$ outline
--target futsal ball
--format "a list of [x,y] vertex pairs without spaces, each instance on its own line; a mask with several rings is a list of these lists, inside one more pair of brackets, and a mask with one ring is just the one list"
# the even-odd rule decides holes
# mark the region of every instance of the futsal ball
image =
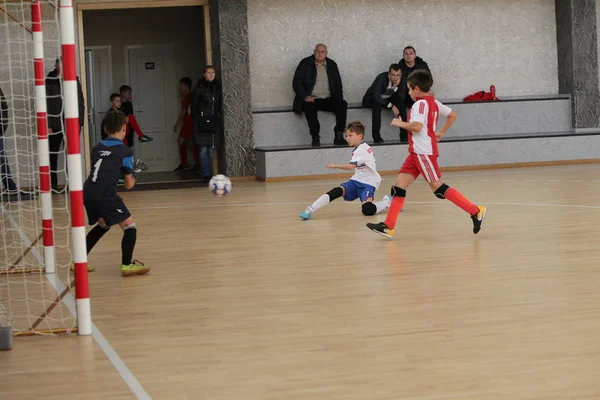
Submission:
[[209,190],[214,194],[218,196],[222,196],[226,195],[231,191],[232,185],[230,179],[224,175],[220,174],[212,177],[209,183]]

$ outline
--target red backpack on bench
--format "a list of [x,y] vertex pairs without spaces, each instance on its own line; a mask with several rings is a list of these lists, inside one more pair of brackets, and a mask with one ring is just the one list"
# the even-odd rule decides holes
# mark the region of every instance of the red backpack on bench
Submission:
[[473,102],[484,101],[499,100],[496,96],[495,90],[495,86],[493,85],[491,86],[490,87],[490,92],[480,91],[468,96],[463,99],[464,102]]

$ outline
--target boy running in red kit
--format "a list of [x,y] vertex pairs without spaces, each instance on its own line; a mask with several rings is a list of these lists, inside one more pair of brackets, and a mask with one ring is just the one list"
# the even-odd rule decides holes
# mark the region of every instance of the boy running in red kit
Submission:
[[[415,102],[409,113],[407,123],[398,118],[393,120],[392,125],[409,131],[409,155],[400,169],[399,174],[391,191],[392,201],[385,221],[377,224],[368,223],[367,228],[388,238],[393,237],[397,219],[404,203],[408,186],[422,175],[438,198],[449,200],[469,214],[473,222],[473,233],[476,234],[480,231],[486,215],[486,207],[473,204],[457,190],[448,186],[442,179],[438,164],[438,148],[437,143],[444,135],[456,120],[456,113],[433,97],[429,92],[433,83],[430,73],[423,70],[417,70],[408,75],[407,82],[410,96]],[[438,115],[446,116],[446,121],[443,127],[436,132]]]

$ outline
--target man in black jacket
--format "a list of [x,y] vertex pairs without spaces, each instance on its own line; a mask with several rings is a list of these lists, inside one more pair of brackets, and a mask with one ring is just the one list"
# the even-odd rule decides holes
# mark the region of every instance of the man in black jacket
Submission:
[[1,107],[0,118],[0,172],[4,189],[10,192],[17,190],[17,186],[11,178],[8,162],[5,156],[4,145],[4,141],[3,136],[6,131],[8,127],[8,105],[1,88],[0,90],[0,103]]
[[317,44],[313,55],[301,60],[295,72],[293,80],[293,89],[296,95],[294,100],[293,109],[296,114],[301,115],[304,111],[312,138],[312,146],[320,146],[320,126],[318,118],[318,110],[333,112],[336,117],[336,124],[334,128],[335,137],[334,144],[339,145],[347,145],[344,134],[347,112],[347,103],[343,98],[342,80],[336,63],[327,57],[327,47],[323,44]]
[[[64,134],[63,130],[64,124],[61,66],[61,61],[57,58],[55,64],[55,69],[48,74],[45,81],[46,90],[49,136],[50,164],[51,187],[54,192],[58,192],[58,158],[60,149],[64,139]],[[79,125],[80,131],[84,124],[85,106],[83,94],[79,79],[77,76],[78,107],[79,117]]]
[[402,79],[402,72],[399,64],[391,64],[387,72],[383,72],[377,76],[363,98],[363,107],[368,107],[372,108],[372,134],[375,143],[383,143],[384,141],[381,137],[380,131],[381,125],[381,114],[383,109],[391,109],[396,117],[400,114],[400,109],[404,107],[404,90],[400,82],[406,82]]
[[208,183],[212,175],[213,155],[214,148],[219,148],[221,141],[221,117],[220,112],[222,104],[222,88],[220,83],[216,78],[216,69],[211,65],[207,65],[204,69],[203,77],[199,79],[191,95],[191,106],[193,129],[193,141],[200,149],[200,156],[201,168],[204,182]]
[[[19,192],[17,186],[13,180],[5,153],[4,144],[4,133],[7,132],[9,119],[8,105],[1,87],[0,89],[0,172],[1,180],[3,185],[2,196],[3,201],[9,201],[28,200],[32,197],[27,193]],[[3,195],[8,194],[8,197]]]
[[[399,63],[401,69],[404,82],[413,71],[418,70],[425,70],[432,74],[428,65],[422,58],[416,56],[416,49],[412,46],[406,46],[403,51],[403,57]],[[404,100],[406,108],[401,106],[400,111],[400,115],[403,121],[407,121],[407,109],[411,108],[414,102],[408,94],[408,86],[404,83],[405,91]],[[401,142],[407,142],[407,131],[401,128]]]

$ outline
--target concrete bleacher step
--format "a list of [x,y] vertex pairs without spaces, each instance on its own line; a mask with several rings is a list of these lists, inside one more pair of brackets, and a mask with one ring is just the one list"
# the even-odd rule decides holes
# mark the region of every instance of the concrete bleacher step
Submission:
[[[470,103],[460,101],[442,101],[453,109],[458,115],[458,119],[440,144],[440,165],[448,167],[502,165],[513,163],[541,162],[557,160],[573,160],[598,158],[596,142],[600,135],[593,132],[572,132],[571,95],[550,95],[546,96],[524,96],[505,98],[497,101]],[[325,168],[326,163],[347,163],[350,158],[351,149],[333,145],[335,118],[331,113],[319,112],[321,147],[310,147],[311,140],[305,118],[294,114],[288,106],[274,109],[258,109],[253,112],[257,175],[260,180],[296,178],[306,176],[343,173]],[[399,129],[389,126],[394,114],[387,110],[382,113],[381,135],[386,143],[373,145],[379,171],[397,170],[407,154],[407,145],[399,143]],[[361,120],[365,125],[365,142],[373,143],[371,129],[371,110],[363,108],[356,104],[350,104],[346,121]],[[444,118],[439,118],[438,127],[445,123]]]
[[[600,133],[577,133],[567,132],[540,133],[466,138],[446,138],[438,144],[440,153],[439,164],[441,168],[468,168],[479,167],[528,165],[532,163],[543,163],[573,160],[585,160],[600,159]],[[317,147],[303,146],[288,146],[256,148],[257,180],[263,181],[299,179],[349,173],[346,171],[334,170],[324,167],[329,163],[343,164],[350,161],[352,148],[348,147],[328,145]],[[408,154],[408,145],[395,141],[372,145],[379,172],[397,171]]]
[[[466,103],[459,101],[443,102],[450,106],[458,115],[458,119],[448,133],[448,137],[472,137],[506,135],[512,135],[520,132],[535,133],[549,133],[570,131],[572,126],[571,115],[571,99],[569,95],[553,95],[549,96],[524,96],[516,98],[508,98],[498,101],[474,103]],[[310,145],[311,139],[305,117],[296,115],[287,107],[253,110],[254,143],[256,148],[306,145]],[[349,104],[347,121],[360,120],[365,126],[365,141],[372,141],[371,122],[371,109],[361,108],[359,104]],[[321,144],[332,144],[334,137],[335,116],[331,113],[319,112]],[[399,140],[399,129],[389,125],[393,118],[393,113],[385,109],[382,113],[381,137],[387,141]],[[437,123],[440,128],[445,120],[442,116]]]

